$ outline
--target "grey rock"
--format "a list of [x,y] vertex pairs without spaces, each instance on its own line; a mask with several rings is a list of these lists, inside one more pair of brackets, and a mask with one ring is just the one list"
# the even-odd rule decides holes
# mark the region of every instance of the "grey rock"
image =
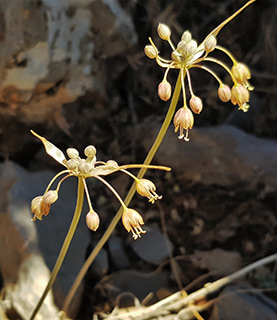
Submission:
[[169,288],[168,277],[169,277],[168,273],[163,271],[161,272],[144,273],[132,270],[121,270],[105,278],[97,284],[97,288],[101,291],[105,290],[106,291],[105,295],[112,299],[113,299],[117,296],[123,292],[130,292],[133,294],[140,300],[144,299],[151,292],[155,294],[160,288]]
[[123,240],[118,237],[114,236],[109,240],[109,251],[112,261],[117,269],[125,269],[129,267],[130,265],[129,259],[128,258],[124,250],[122,241]]
[[[47,284],[50,274],[49,270],[46,266],[41,256],[36,255],[32,255],[24,260],[20,267],[17,284],[9,286],[6,290],[5,299],[12,301],[12,309],[16,311],[20,315],[22,319],[29,319]],[[47,296],[37,316],[37,319],[49,319],[58,320],[58,311],[55,306],[52,291]]]
[[165,259],[168,258],[173,249],[173,247],[169,239],[158,230],[148,226],[144,228],[147,232],[140,238],[135,241],[131,242],[131,246],[140,258],[148,262],[158,265]]
[[[251,292],[252,287],[248,285],[244,285],[242,286],[230,286],[224,289],[217,300],[215,302],[212,313],[209,320],[234,320],[232,319],[241,320],[277,320],[277,305],[274,301],[262,294],[258,292]],[[246,292],[239,292],[244,289]],[[249,290],[249,293],[246,291]]]
[[[0,165],[0,203],[2,204],[0,215],[0,266],[4,281],[4,285],[16,282],[21,266],[28,257],[34,255],[41,254],[45,262],[45,266],[52,270],[61,248],[73,216],[75,205],[77,190],[76,179],[72,178],[65,181],[61,187],[58,201],[51,206],[51,210],[48,216],[44,217],[42,221],[31,222],[32,215],[30,212],[30,203],[33,198],[38,195],[42,195],[47,185],[56,173],[49,171],[30,173],[12,162],[8,162]],[[89,234],[88,229],[85,223],[85,217],[82,215],[80,221],[66,257],[57,279],[56,301],[59,305],[73,282],[85,259],[85,251],[89,241]]]
[[258,183],[264,183],[269,190],[275,190],[277,186],[277,142],[265,139],[258,138],[232,126],[226,125],[216,127],[195,128],[190,131],[190,141],[186,142],[178,139],[176,134],[171,130],[168,131],[157,155],[157,157],[162,164],[171,166],[180,175],[185,179],[190,180],[204,184],[217,184],[226,186],[246,181],[254,186]]
[[[107,251],[106,250],[102,248],[96,257],[92,265],[91,266],[92,271],[93,269],[93,273],[95,273],[100,277],[102,277],[107,274],[109,266],[108,255]],[[98,242],[94,242],[94,245],[98,244],[96,243]]]

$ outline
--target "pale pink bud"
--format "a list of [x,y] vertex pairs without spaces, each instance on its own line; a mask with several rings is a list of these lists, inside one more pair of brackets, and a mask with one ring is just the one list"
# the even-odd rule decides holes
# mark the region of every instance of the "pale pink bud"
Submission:
[[230,100],[231,98],[231,90],[228,85],[221,85],[218,89],[218,94],[220,99],[224,102],[226,102]]
[[195,96],[192,96],[189,102],[189,104],[191,108],[194,113],[198,114],[202,111],[203,105],[202,100],[198,97],[194,95]]
[[58,192],[55,190],[50,190],[44,194],[43,199],[44,202],[51,205],[52,204],[57,201],[58,197]]
[[86,223],[89,229],[93,231],[96,231],[98,228],[100,223],[100,219],[98,214],[94,211],[89,211],[86,216]]
[[164,80],[159,84],[158,89],[158,94],[161,99],[165,101],[168,101],[170,99],[171,95],[171,87],[170,83],[166,80]]

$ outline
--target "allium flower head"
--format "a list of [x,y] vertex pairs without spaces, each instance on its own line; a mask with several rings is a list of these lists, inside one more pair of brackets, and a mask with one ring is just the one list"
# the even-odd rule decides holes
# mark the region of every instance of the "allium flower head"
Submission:
[[[168,42],[172,50],[171,55],[171,59],[165,59],[159,55],[159,51],[151,38],[149,38],[150,44],[145,47],[145,52],[148,57],[156,60],[158,65],[166,69],[163,79],[158,88],[158,93],[160,98],[165,101],[169,100],[171,93],[171,88],[168,83],[167,78],[169,70],[174,69],[179,69],[181,73],[181,79],[184,107],[177,112],[174,119],[175,131],[180,127],[180,134],[179,138],[184,136],[183,130],[186,130],[185,140],[188,140],[187,130],[193,126],[193,116],[190,115],[186,99],[185,78],[187,78],[189,92],[191,96],[189,106],[195,113],[199,113],[202,109],[202,100],[194,94],[190,77],[190,71],[194,68],[200,68],[211,74],[219,83],[218,95],[223,102],[231,101],[234,105],[238,105],[240,110],[247,111],[249,107],[247,103],[249,100],[249,93],[253,88],[248,81],[251,77],[250,71],[246,65],[237,61],[231,52],[217,43],[217,35],[223,27],[248,6],[256,0],[250,0],[236,12],[224,21],[207,36],[202,43],[198,44],[192,36],[191,32],[187,30],[183,33],[180,40],[175,47],[171,40],[171,30],[166,24],[162,23],[158,24],[157,32],[160,38]],[[216,64],[223,68],[229,75],[234,84],[232,91],[223,82],[220,78],[207,64]],[[219,60],[209,56],[215,50],[219,50],[226,54],[232,63],[231,67]]]
[[[51,205],[57,201],[59,189],[64,180],[72,176],[78,177],[82,181],[89,207],[89,211],[86,217],[86,221],[88,228],[94,231],[98,229],[100,221],[99,215],[93,209],[86,181],[89,178],[96,178],[111,190],[118,200],[123,208],[123,215],[122,220],[126,229],[132,232],[135,239],[145,232],[141,227],[143,220],[141,216],[133,209],[128,209],[118,193],[103,177],[111,174],[115,172],[120,171],[132,177],[137,182],[137,192],[142,195],[148,198],[151,203],[162,198],[155,192],[156,188],[154,183],[146,179],[139,179],[126,169],[139,168],[149,168],[170,171],[170,168],[162,166],[146,165],[132,164],[119,166],[117,162],[113,160],[109,160],[106,162],[96,160],[96,148],[92,145],[87,146],[84,150],[84,154],[87,158],[81,158],[77,149],[73,148],[68,148],[66,152],[69,159],[66,158],[63,152],[50,142],[43,137],[31,131],[35,136],[41,140],[44,145],[46,152],[58,162],[66,168],[57,174],[50,182],[44,194],[33,199],[31,203],[31,211],[34,215],[33,222],[37,219],[42,220],[42,217],[48,215]],[[58,183],[55,190],[50,190],[50,188],[61,175],[65,175]]]

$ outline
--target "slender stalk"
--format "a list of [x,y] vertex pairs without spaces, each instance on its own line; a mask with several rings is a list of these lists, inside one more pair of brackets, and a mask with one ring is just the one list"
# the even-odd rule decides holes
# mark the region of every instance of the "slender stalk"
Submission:
[[59,255],[47,285],[40,299],[29,320],[33,320],[37,314],[43,303],[48,293],[51,289],[63,262],[76,229],[82,210],[84,194],[84,188],[83,183],[81,178],[78,178],[78,189],[77,200],[74,215],[71,224]]
[[[80,271],[66,297],[63,305],[62,310],[67,313],[70,303],[87,271],[97,255],[104,245],[109,238],[115,228],[121,217],[123,212],[122,208],[120,208],[108,227],[102,237],[99,241],[82,267]],[[177,105],[181,90],[181,72],[180,72],[177,80],[175,88],[169,108],[161,128],[144,162],[144,165],[149,165],[156,153],[161,143],[170,124],[172,119]],[[134,182],[131,187],[124,201],[125,205],[128,206],[136,190],[136,182]],[[140,180],[143,177],[147,169],[148,168],[141,168],[137,176]]]

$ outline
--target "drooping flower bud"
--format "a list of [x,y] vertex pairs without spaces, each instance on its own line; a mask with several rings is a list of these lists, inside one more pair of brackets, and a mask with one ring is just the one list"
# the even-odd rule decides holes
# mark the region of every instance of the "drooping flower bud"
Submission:
[[77,159],[79,157],[79,153],[78,150],[77,150],[74,148],[68,148],[66,151],[67,154],[70,159]]
[[157,53],[155,49],[152,45],[146,45],[144,49],[144,51],[147,57],[149,57],[151,59],[155,59],[157,57]]
[[168,101],[170,99],[171,95],[171,87],[170,83],[166,80],[164,80],[159,84],[158,89],[158,94],[160,98],[164,101]]
[[122,216],[122,222],[126,230],[129,232],[131,231],[134,239],[136,240],[138,237],[142,237],[139,235],[146,232],[140,226],[144,224],[142,216],[135,210],[134,209],[126,208],[123,213]]
[[189,42],[192,38],[191,32],[187,30],[182,34],[181,40],[185,42]]
[[212,52],[215,48],[217,44],[217,40],[215,36],[214,35],[210,35],[207,39],[205,39],[204,43],[204,47],[207,53]]
[[156,199],[157,200],[162,198],[162,196],[160,196],[154,191],[156,191],[156,187],[153,182],[147,179],[141,179],[137,182],[136,187],[136,189],[138,193],[142,196],[147,197],[149,200],[149,202],[154,203]]
[[230,100],[231,98],[231,90],[229,86],[227,85],[220,85],[220,87],[218,88],[218,92],[219,98],[222,100],[220,101],[226,102]]
[[58,192],[55,190],[50,190],[44,194],[43,199],[44,202],[51,205],[52,204],[57,201],[58,197]]
[[89,229],[93,231],[96,231],[98,228],[100,223],[100,219],[98,214],[94,211],[89,211],[86,216],[86,223]]
[[238,83],[242,84],[246,82],[247,80],[251,78],[251,74],[250,71],[246,65],[242,63],[235,63],[231,69],[231,71],[234,77]]
[[239,85],[234,85],[231,90],[231,101],[234,105],[238,104],[240,108],[242,106],[247,102],[249,102],[249,91],[241,84],[237,84]]
[[[178,137],[180,139],[184,138],[184,140],[189,141],[188,134],[188,129],[191,129],[193,126],[194,122],[194,118],[192,113],[190,109],[186,106],[184,106],[177,111],[174,117],[173,121],[175,128],[175,132],[177,132],[179,128],[180,134]],[[184,130],[186,130],[186,135],[184,135]]]
[[198,97],[194,95],[195,96],[192,96],[189,102],[190,107],[194,113],[198,114],[202,111],[203,105],[202,100]]
[[157,30],[158,34],[161,39],[169,41],[167,40],[169,40],[171,35],[171,31],[169,27],[165,24],[161,23],[159,23]]

